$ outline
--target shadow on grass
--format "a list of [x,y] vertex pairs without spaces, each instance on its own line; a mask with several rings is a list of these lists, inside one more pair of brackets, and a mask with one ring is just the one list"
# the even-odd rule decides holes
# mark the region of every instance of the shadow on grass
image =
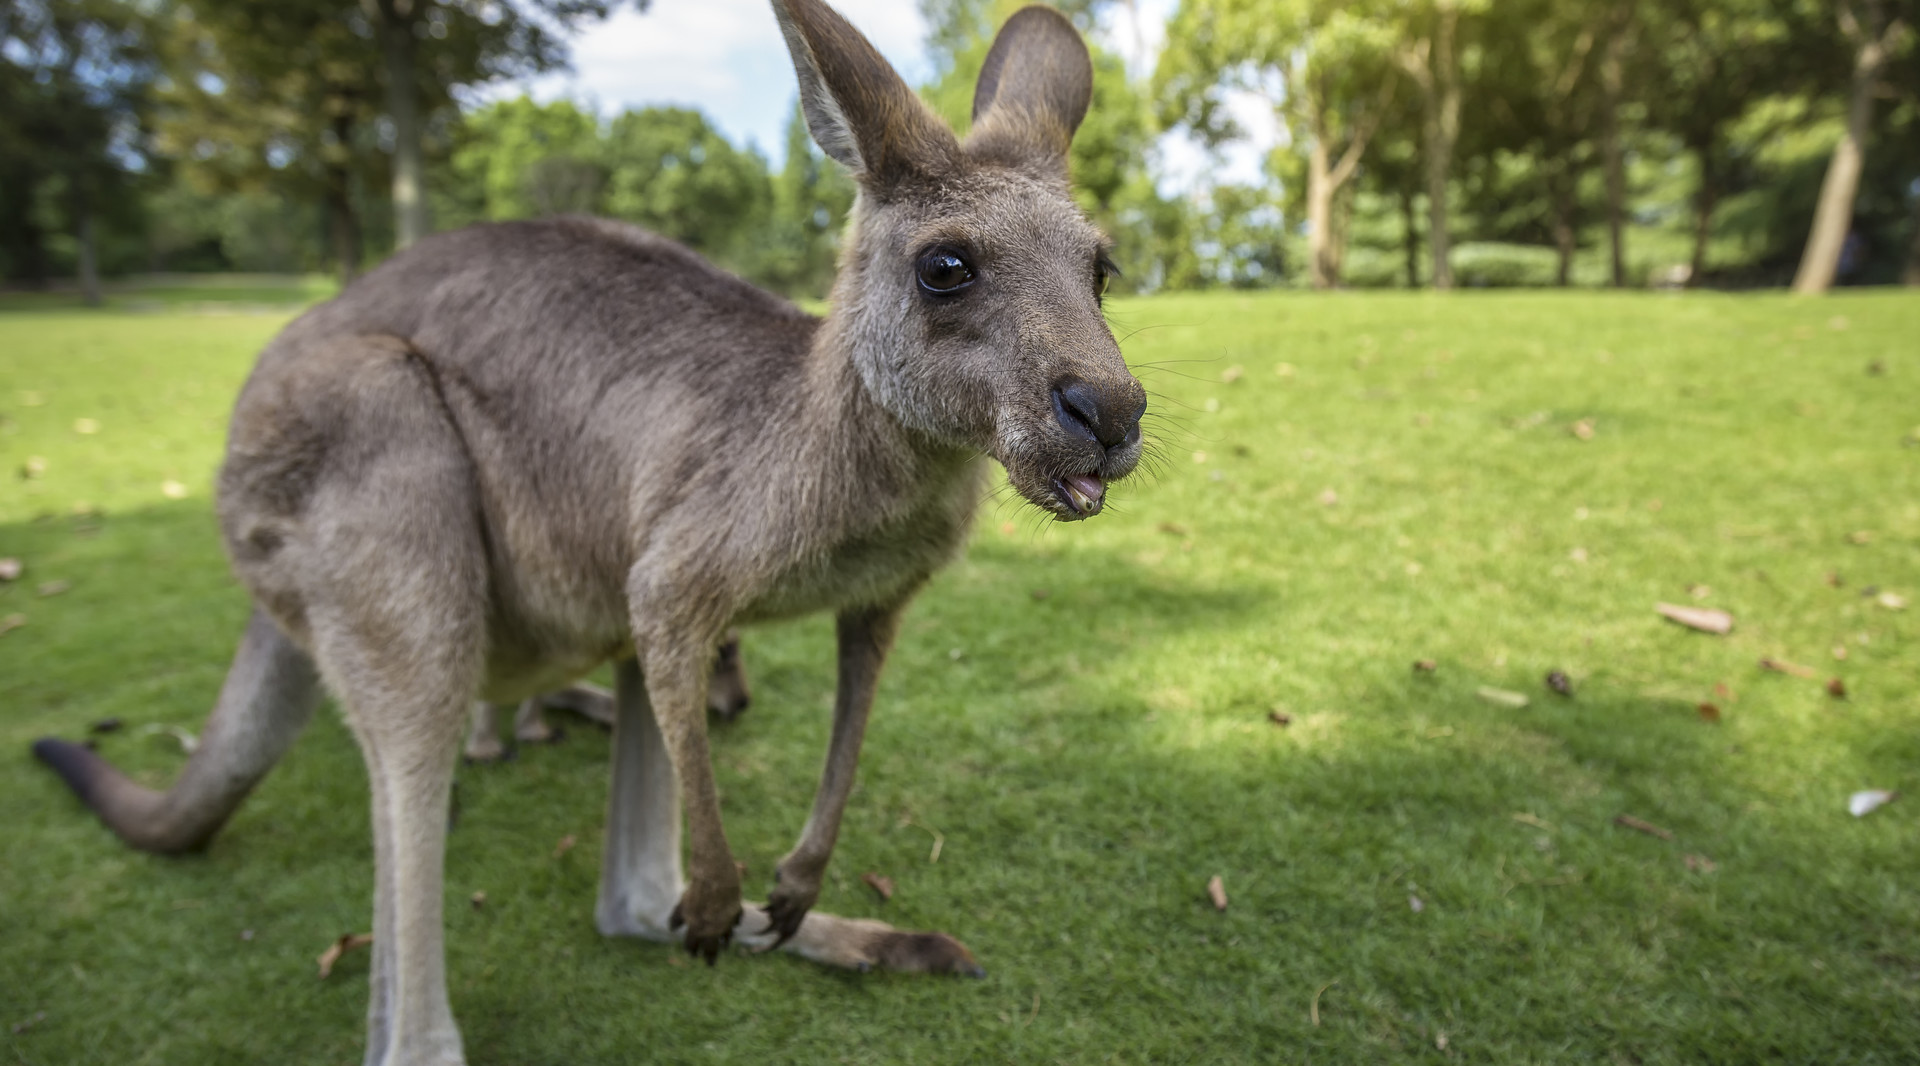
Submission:
[[[1510,680],[1448,666],[1435,676],[1271,648],[1283,674],[1344,679],[1303,689],[1285,729],[1269,724],[1259,688],[1204,650],[1301,611],[1258,582],[1190,582],[1128,559],[984,542],[916,605],[888,675],[822,908],[959,934],[990,967],[985,983],[827,974],[798,960],[730,958],[710,972],[659,946],[604,942],[590,925],[606,790],[607,739],[588,728],[508,764],[460,771],[462,816],[448,855],[450,982],[473,1062],[756,1061],[1374,1061],[1421,1054],[1487,1061],[1909,1061],[1920,1052],[1920,947],[1909,842],[1870,823],[1833,819],[1773,778],[1764,738],[1701,724],[1689,706],[1591,685],[1568,702],[1542,692],[1522,711],[1487,705],[1474,689]],[[30,624],[0,641],[0,734],[13,770],[0,777],[0,851],[0,1022],[49,1015],[13,1042],[23,1061],[346,1061],[358,1052],[366,989],[364,957],[317,983],[312,958],[337,934],[366,928],[371,878],[364,777],[347,731],[325,713],[204,857],[167,861],[125,851],[25,755],[30,738],[120,716],[105,754],[158,783],[182,761],[146,725],[197,726],[217,690],[246,612],[202,503],[109,515],[88,535],[67,519],[0,526],[0,551],[73,588],[43,601],[14,586],[0,594],[0,614],[24,609]],[[730,835],[758,896],[803,819],[824,742],[833,680],[830,625],[813,620],[749,632],[746,655],[758,689],[748,717],[714,735]],[[883,905],[858,884],[865,869],[894,876],[900,894]],[[1624,811],[1673,831],[1666,841],[1614,826]],[[1202,888],[1217,873],[1232,903],[1215,913]],[[1920,757],[1913,737],[1882,742]]]

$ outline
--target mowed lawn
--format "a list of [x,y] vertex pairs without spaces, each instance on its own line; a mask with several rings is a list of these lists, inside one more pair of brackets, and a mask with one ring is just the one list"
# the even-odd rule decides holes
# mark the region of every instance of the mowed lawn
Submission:
[[[984,508],[967,554],[914,607],[888,671],[822,908],[960,936],[990,971],[984,981],[831,972],[791,957],[726,956],[712,970],[660,945],[600,939],[591,923],[606,798],[607,737],[587,727],[505,764],[462,768],[446,871],[452,1001],[474,1063],[1378,1063],[1914,1063],[1920,1051],[1920,298],[1466,293],[1454,295],[1204,295],[1116,301],[1111,317],[1155,398],[1158,469],[1112,489],[1112,510],[1086,525],[1049,525],[1001,493]],[[0,616],[25,616],[0,646],[0,1059],[25,1063],[356,1063],[362,1050],[367,952],[319,980],[314,960],[334,937],[370,927],[371,853],[361,761],[337,715],[324,713],[204,856],[158,859],[119,846],[26,751],[32,739],[120,718],[101,750],[151,784],[167,782],[185,759],[165,726],[199,730],[248,609],[218,545],[209,492],[229,404],[257,349],[286,314],[0,312],[0,555],[24,559],[26,574],[0,589]],[[746,634],[755,705],[714,740],[730,836],[757,897],[804,819],[826,738],[833,673],[831,624],[817,619]],[[1692,633],[1655,615],[1658,601],[1730,610],[1731,635]],[[1856,819],[1848,795],[1870,787],[1914,793]],[[871,870],[898,889],[884,904],[859,879]],[[1671,833],[1670,839],[1615,824],[1624,813]],[[1760,668],[1762,656],[1805,667],[1811,678]],[[1216,912],[1205,886],[1217,874],[1231,902]]]

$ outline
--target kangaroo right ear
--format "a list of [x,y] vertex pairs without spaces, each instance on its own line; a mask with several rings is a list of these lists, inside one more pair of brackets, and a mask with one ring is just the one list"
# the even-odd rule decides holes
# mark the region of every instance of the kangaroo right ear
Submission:
[[1052,8],[1033,4],[1016,12],[1000,29],[984,62],[973,102],[973,128],[967,147],[976,154],[1030,160],[1064,172],[1071,139],[1090,106],[1093,84],[1093,70],[1088,49],[1070,20]]
[[938,172],[955,154],[959,145],[951,131],[917,96],[863,35],[821,0],[771,0],[798,77],[802,108],[810,133],[825,153],[849,168],[861,183],[882,188],[914,173]]

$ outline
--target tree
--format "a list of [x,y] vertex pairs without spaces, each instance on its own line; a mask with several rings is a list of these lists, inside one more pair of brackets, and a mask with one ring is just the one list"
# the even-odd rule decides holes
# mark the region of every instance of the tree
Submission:
[[1389,64],[1395,42],[1389,25],[1363,4],[1318,0],[1184,0],[1168,25],[1166,44],[1153,80],[1163,122],[1187,128],[1212,145],[1240,135],[1224,109],[1224,93],[1234,89],[1260,93],[1277,109],[1296,149],[1306,151],[1309,274],[1316,289],[1339,284],[1340,230],[1336,196],[1357,173],[1368,146],[1392,102],[1397,83]]
[[797,98],[787,124],[784,161],[781,171],[771,178],[772,199],[764,237],[759,243],[759,257],[751,273],[759,280],[789,294],[825,295],[832,285],[840,228],[854,200],[855,186],[845,170],[821,153],[810,134]]
[[1487,25],[1476,95],[1484,99],[1477,134],[1492,147],[1512,151],[1527,161],[1526,172],[1538,192],[1527,200],[1544,208],[1542,228],[1556,249],[1556,285],[1568,286],[1582,220],[1581,183],[1595,159],[1591,130],[1603,102],[1598,73],[1611,0],[1520,0],[1503,5]]
[[1460,49],[1463,16],[1483,10],[1487,0],[1416,0],[1405,8],[1395,59],[1417,86],[1423,104],[1422,147],[1429,215],[1428,233],[1434,288],[1444,290],[1454,287],[1450,262],[1451,240],[1448,213],[1448,191],[1455,148],[1460,135],[1461,97]]
[[76,244],[78,274],[87,304],[101,302],[99,240],[102,215],[132,201],[128,193],[145,164],[145,111],[155,67],[145,41],[144,13],[129,6],[104,0],[18,0],[0,7],[0,172],[9,184],[0,213],[19,257],[14,269],[33,280],[44,281],[48,267],[45,230],[35,211],[43,197],[56,205]]
[[379,64],[361,36],[339,16],[336,0],[279,0],[272,4],[205,1],[191,6],[171,4],[159,35],[168,77],[158,93],[157,144],[194,182],[219,194],[265,193],[298,203],[317,203],[325,209],[328,247],[343,284],[354,277],[363,260],[363,236],[356,191],[380,178],[370,143],[380,113]]
[[753,239],[765,222],[772,193],[765,160],[755,151],[736,148],[698,112],[681,108],[651,108],[618,115],[609,129],[604,157],[609,175],[604,209],[611,215],[634,222],[679,241],[717,261],[738,269],[748,265]]
[[1876,95],[1884,69],[1909,36],[1909,26],[1896,0],[1835,0],[1834,17],[1842,36],[1853,54],[1846,128],[1835,148],[1823,182],[1812,228],[1792,287],[1796,293],[1824,293],[1832,286],[1852,224]]
[[[383,61],[387,116],[393,125],[392,184],[396,247],[404,248],[430,231],[425,179],[424,115],[434,101],[450,99],[457,88],[511,76],[554,69],[566,63],[565,47],[554,32],[608,16],[616,0],[517,0],[513,2],[465,3],[454,0],[359,0],[359,7],[378,40]],[[633,0],[644,11],[651,0]]]
[[1693,159],[1697,173],[1693,197],[1693,240],[1687,285],[1699,285],[1708,271],[1706,260],[1716,208],[1736,184],[1744,160],[1733,154],[1728,132],[1764,91],[1790,88],[1792,29],[1773,0],[1675,0],[1668,4],[1641,7],[1646,45],[1637,69],[1647,85],[1646,98],[1651,124],[1675,136]]

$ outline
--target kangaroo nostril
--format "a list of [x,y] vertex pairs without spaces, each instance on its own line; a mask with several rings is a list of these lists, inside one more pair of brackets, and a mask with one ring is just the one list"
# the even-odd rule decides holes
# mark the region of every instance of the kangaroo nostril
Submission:
[[1076,381],[1051,390],[1051,399],[1056,419],[1070,434],[1092,441],[1099,441],[1098,420],[1098,397],[1090,385]]
[[1072,380],[1051,390],[1055,418],[1070,435],[1097,443],[1107,449],[1133,444],[1138,438],[1140,420],[1146,404],[1131,391],[1111,386],[1103,388],[1084,381]]

